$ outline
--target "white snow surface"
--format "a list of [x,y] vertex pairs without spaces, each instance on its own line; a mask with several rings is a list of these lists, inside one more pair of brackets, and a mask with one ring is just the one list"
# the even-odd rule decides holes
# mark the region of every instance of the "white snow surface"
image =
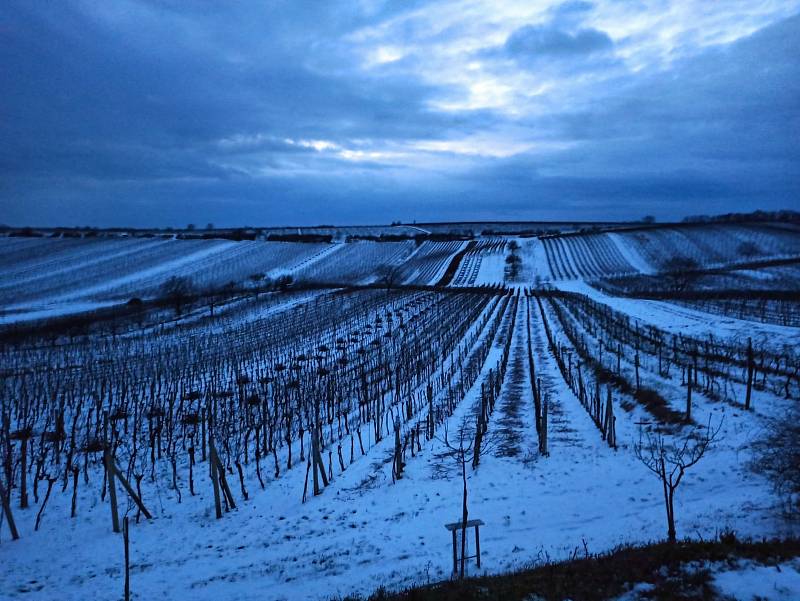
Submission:
[[734,338],[745,339],[751,336],[755,342],[767,341],[773,347],[785,345],[791,346],[800,345],[800,328],[794,328],[715,315],[662,301],[611,296],[593,287],[584,280],[553,282],[559,289],[584,294],[621,312],[659,327],[671,333],[681,333],[692,336],[706,336],[711,333],[718,338]]
[[118,301],[92,301],[76,300],[64,302],[50,303],[40,306],[28,306],[21,308],[10,309],[0,314],[0,324],[6,324],[37,320],[76,314],[104,308],[118,304]]
[[276,277],[285,274],[295,274],[303,269],[305,269],[318,262],[339,250],[344,248],[344,243],[335,243],[327,246],[320,251],[296,264],[286,267],[277,268],[272,270],[267,274],[271,277]]
[[545,281],[550,280],[553,276],[548,265],[543,243],[537,238],[532,238],[528,239],[519,239],[520,251],[523,260],[522,267],[523,275],[525,280],[531,283],[535,283],[537,279]]
[[630,265],[643,274],[650,275],[656,272],[654,269],[636,250],[626,243],[624,239],[618,234],[611,232],[607,234],[617,247],[623,257]]
[[477,286],[484,285],[491,285],[503,282],[504,278],[505,262],[505,255],[500,253],[488,253],[480,258],[481,261],[477,278],[473,284]]
[[[423,443],[423,451],[408,462],[403,480],[391,483],[391,436],[376,445],[365,429],[366,456],[361,457],[356,443],[355,461],[342,473],[334,460],[334,479],[321,495],[301,504],[305,471],[302,464],[272,480],[270,461],[263,462],[267,488],[262,491],[250,468],[247,485],[251,500],[243,501],[235,476],[229,479],[239,507],[215,521],[211,488],[204,462],[195,471],[196,496],[189,495],[186,470],[179,471],[180,505],[166,469],[155,481],[143,480],[144,500],[156,518],[131,524],[131,583],[134,599],[251,600],[290,599],[324,599],[356,592],[367,594],[382,585],[394,588],[448,578],[452,561],[450,533],[443,526],[460,518],[461,484],[459,476],[438,477],[436,453],[442,450],[442,442]],[[538,457],[526,353],[525,302],[520,302],[507,379],[488,427],[513,454],[497,452],[483,459],[478,469],[469,473],[469,518],[481,518],[482,573],[496,573],[531,565],[545,558],[566,558],[585,542],[590,552],[607,550],[621,543],[653,541],[664,537],[663,501],[659,483],[632,454],[642,412],[627,413],[618,408],[618,450],[609,449],[581,404],[564,385],[547,345],[538,311],[530,311],[536,368],[551,401],[550,457]],[[0,547],[0,599],[105,600],[122,596],[123,538],[111,532],[108,502],[100,501],[101,474],[93,473],[89,487],[79,482],[78,517],[69,519],[70,495],[55,488],[38,533],[33,530],[36,508],[14,511],[23,538],[12,543],[4,529]],[[721,528],[730,527],[742,536],[784,535],[793,531],[777,517],[767,481],[747,468],[749,444],[763,423],[760,414],[746,413],[728,405],[707,402],[698,394],[695,415],[700,424],[711,414],[716,423],[724,415],[722,438],[710,454],[687,475],[676,497],[678,535],[711,537]],[[451,430],[474,409],[480,394],[480,377],[449,420]],[[782,403],[763,392],[756,405],[775,412],[784,410]],[[501,355],[499,339],[484,366],[484,375]],[[122,507],[133,520],[136,511],[122,495]]]
[[[122,493],[122,507],[131,518],[131,586],[134,599],[250,600],[323,599],[354,593],[369,594],[381,585],[397,588],[449,578],[452,560],[451,539],[443,524],[460,519],[461,479],[455,474],[441,478],[436,468],[443,443],[432,440],[408,463],[403,480],[391,482],[391,436],[375,445],[369,427],[363,431],[367,456],[361,457],[356,442],[355,459],[342,473],[334,460],[334,479],[321,495],[301,504],[305,470],[302,463],[273,480],[271,462],[263,460],[266,488],[262,490],[250,467],[246,484],[251,499],[244,501],[235,475],[229,479],[238,508],[214,520],[212,491],[206,463],[199,463],[194,473],[196,496],[189,495],[186,465],[179,469],[180,504],[167,472],[142,482],[145,503],[156,517],[135,523],[136,510]],[[565,559],[586,543],[590,552],[608,550],[621,543],[640,543],[663,539],[666,530],[661,485],[632,454],[641,420],[648,417],[641,408],[617,413],[618,450],[609,449],[589,416],[565,384],[549,350],[536,304],[530,313],[536,371],[551,402],[550,457],[538,456],[527,358],[524,302],[520,302],[507,381],[488,426],[513,453],[501,452],[485,457],[469,478],[469,516],[486,522],[481,531],[482,573],[498,573],[552,559]],[[13,511],[22,539],[11,542],[5,523],[0,521],[0,599],[103,600],[122,597],[123,539],[111,532],[108,500],[100,501],[102,473],[94,472],[87,487],[80,478],[77,517],[70,520],[70,494],[56,484],[37,533],[33,530],[39,505]],[[780,520],[768,481],[748,468],[752,442],[758,438],[768,418],[783,414],[789,403],[764,391],[754,392],[756,411],[747,413],[730,404],[709,401],[698,392],[694,410],[697,423],[722,422],[721,437],[707,457],[687,474],[676,496],[677,535],[710,538],[727,526],[743,537],[798,535],[797,527]],[[747,337],[790,345],[800,345],[800,330],[715,316],[664,302],[611,297],[580,281],[558,282],[559,288],[579,292],[665,330],[699,336]],[[735,570],[718,570],[713,579],[718,590],[737,599],[800,599],[798,564],[794,562],[779,567],[744,564]],[[520,240],[527,279],[550,277],[539,239]],[[503,256],[482,258],[478,284],[502,280]],[[464,416],[469,416],[479,398],[481,376],[449,420],[451,432]],[[292,269],[298,270],[342,247],[333,244]],[[224,244],[178,259],[190,262],[223,249]],[[501,355],[499,339],[484,366],[484,376]],[[28,310],[56,312],[75,305],[64,303]],[[616,240],[625,258],[640,270],[649,265],[632,260]],[[177,264],[164,264],[155,269],[166,272]],[[1,322],[23,313],[7,313]],[[515,376],[514,365],[525,367]]]
[[719,593],[727,598],[738,601],[797,601],[800,597],[800,559],[796,559],[774,565],[762,565],[752,562],[740,561],[737,566],[713,566],[714,573],[712,581],[714,586]]
[[[142,270],[89,287],[75,288],[69,292],[51,297],[47,302],[54,305],[62,304],[68,301],[84,298],[109,290],[113,289],[128,283],[145,279],[153,276],[172,273],[182,266],[196,262],[223,251],[230,246],[235,245],[237,242],[218,242],[193,253],[178,257],[172,260],[163,262],[153,267]],[[9,309],[20,308],[13,306]]]

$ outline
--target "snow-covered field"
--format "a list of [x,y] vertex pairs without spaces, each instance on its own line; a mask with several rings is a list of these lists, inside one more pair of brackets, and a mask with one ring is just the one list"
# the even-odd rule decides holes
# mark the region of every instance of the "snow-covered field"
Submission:
[[555,280],[573,280],[615,277],[640,274],[651,275],[668,266],[671,259],[679,258],[696,262],[697,268],[716,268],[757,261],[777,260],[800,257],[800,231],[795,224],[754,223],[750,224],[713,224],[623,229],[601,233],[588,232],[577,234],[547,236],[541,239],[549,275]]
[[611,296],[582,281],[556,283],[558,289],[583,294],[636,318],[663,328],[673,333],[680,333],[701,337],[710,333],[715,336],[729,338],[750,338],[776,346],[785,345],[791,348],[800,348],[800,329],[709,314],[661,301],[617,297]]
[[[783,519],[769,481],[749,465],[771,419],[782,417],[800,398],[800,382],[789,381],[785,395],[780,374],[797,364],[800,330],[716,316],[662,302],[615,298],[594,289],[580,273],[623,261],[636,271],[654,266],[640,248],[618,236],[574,248],[589,262],[562,279],[551,271],[568,246],[548,248],[540,239],[517,239],[523,261],[520,279],[502,290],[463,292],[458,287],[504,283],[506,247],[494,240],[465,254],[450,288],[434,291],[322,291],[239,300],[212,315],[190,313],[172,323],[132,332],[56,343],[35,340],[1,347],[0,403],[10,422],[0,435],[4,485],[11,469],[11,506],[21,538],[12,542],[6,519],[0,521],[0,599],[101,600],[122,597],[124,570],[123,537],[113,533],[99,442],[110,445],[121,470],[139,487],[152,519],[137,518],[137,507],[118,484],[120,513],[130,518],[130,580],[133,599],[323,599],[448,579],[453,565],[451,535],[443,525],[462,519],[462,475],[449,450],[462,429],[471,443],[491,385],[499,381],[492,411],[487,412],[480,465],[466,464],[469,519],[481,519],[481,571],[468,561],[468,573],[498,573],[542,562],[666,537],[662,483],[637,459],[634,448],[648,430],[678,441],[710,424],[721,430],[704,458],[686,474],[674,500],[678,536],[711,538],[727,528],[741,537],[798,536],[797,526]],[[561,322],[557,301],[533,297],[533,282],[553,279],[565,291],[579,293],[669,335],[716,340],[731,348],[750,337],[758,352],[786,358],[753,389],[751,411],[742,406],[744,386],[739,366],[710,376],[725,392],[701,384],[694,389],[691,421],[662,421],[629,391],[611,386],[618,448],[612,448],[560,368],[547,337],[545,322],[576,364],[580,359],[567,330],[574,327],[591,353],[605,334],[587,321]],[[331,282],[340,273],[364,283],[378,265],[398,266],[405,283],[436,283],[466,242],[300,244],[277,258],[254,245],[291,243],[218,242],[163,261],[149,262],[103,282],[54,282],[47,298],[88,302],[136,280],[157,287],[157,275],[190,268],[195,260],[224,274],[274,270]],[[796,561],[778,576],[763,565],[715,568],[715,587],[738,598],[800,599]],[[64,252],[81,254],[73,269],[48,257],[46,240],[27,243],[3,242],[21,258],[2,267],[21,284],[48,279],[42,271],[88,273],[102,263],[74,240]],[[664,372],[645,348],[641,362],[621,347],[619,377],[631,381],[638,370],[644,387],[658,390],[673,413],[684,411],[686,388],[678,362]],[[201,407],[213,415],[215,441],[236,506],[216,520],[213,482],[200,450],[207,435]],[[311,430],[319,423],[321,466],[331,482],[313,495]],[[548,455],[540,453],[534,386],[548,402]],[[27,444],[27,509],[21,509],[21,445]],[[133,246],[111,250],[103,244],[110,262],[139,252]],[[32,285],[27,311],[48,311]],[[608,243],[618,250],[601,261],[588,258],[592,247],[610,253]],[[584,366],[580,383],[593,392],[595,376]],[[49,440],[59,418],[64,422],[64,441]],[[247,254],[240,267],[223,269],[226,258]],[[37,529],[50,477],[55,481]],[[397,452],[405,465],[397,479]],[[600,362],[611,370],[610,351]],[[159,248],[183,242],[158,240]],[[70,516],[76,481],[75,518]],[[368,256],[359,267],[359,248]]]

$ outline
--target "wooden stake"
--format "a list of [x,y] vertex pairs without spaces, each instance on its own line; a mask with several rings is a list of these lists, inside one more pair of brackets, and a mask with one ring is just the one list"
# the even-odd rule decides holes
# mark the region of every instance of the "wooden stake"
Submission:
[[752,344],[752,339],[748,337],[747,362],[747,381],[745,405],[745,409],[749,411],[751,404],[751,397],[754,372],[754,362]]
[[24,509],[28,507],[27,482],[27,452],[28,438],[24,437],[20,439],[21,447],[20,446],[21,455],[21,474],[20,497],[20,508]]
[[145,517],[148,519],[152,519],[151,515],[146,508],[138,494],[135,492],[126,478],[119,469],[115,462],[112,460],[112,467],[115,475],[129,495]]
[[311,468],[311,460],[309,459],[307,463],[307,468],[305,478],[304,490],[303,493],[302,501],[304,504],[307,498],[308,480],[309,472]]
[[211,459],[209,462],[210,475],[213,483],[216,519],[221,519],[222,517],[221,501],[218,477],[217,466],[214,460],[216,455],[214,447],[213,441],[209,439],[209,443]]
[[481,565],[480,541],[479,530],[479,525],[475,525],[476,547],[476,552],[477,568],[480,569]]
[[200,410],[201,420],[201,447],[202,461],[206,461],[206,446],[207,442],[206,431],[206,410]]
[[111,506],[112,522],[113,533],[119,533],[120,531],[115,481],[113,462],[111,455],[107,448],[104,452],[104,461],[108,480],[109,490],[109,498]]
[[548,448],[547,432],[548,426],[548,408],[549,400],[546,393],[544,400],[542,408],[542,434],[540,442],[541,449],[541,453],[544,457],[549,455]]
[[222,489],[223,493],[230,508],[235,509],[236,505],[230,488],[228,484],[224,468],[218,458],[218,470],[220,478],[220,482]]
[[313,472],[313,493],[315,497],[321,493],[319,484],[318,453],[317,447],[318,443],[318,439],[315,433],[312,433],[312,441],[311,460],[313,464],[312,468]]
[[129,523],[128,518],[126,515],[123,520],[124,557],[125,561],[124,600],[129,601],[130,599],[130,582],[129,559]]
[[18,540],[19,536],[11,510],[9,499],[6,493],[7,492],[0,478],[0,500],[4,512],[7,518],[9,526],[12,536],[12,540]]
[[71,506],[71,518],[75,518],[77,513],[76,511],[77,507],[77,489],[78,485],[79,469],[75,467],[72,468],[73,478],[73,490]]
[[455,575],[458,571],[458,564],[457,541],[457,534],[455,529],[452,530],[453,548],[453,572]]

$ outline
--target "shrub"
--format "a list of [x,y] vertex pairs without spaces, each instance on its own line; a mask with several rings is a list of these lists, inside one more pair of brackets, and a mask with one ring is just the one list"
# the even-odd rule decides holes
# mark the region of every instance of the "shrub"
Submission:
[[757,457],[750,465],[754,470],[767,476],[780,499],[785,513],[790,517],[796,518],[800,517],[800,409],[794,407],[783,418],[772,420],[763,439],[754,444]]

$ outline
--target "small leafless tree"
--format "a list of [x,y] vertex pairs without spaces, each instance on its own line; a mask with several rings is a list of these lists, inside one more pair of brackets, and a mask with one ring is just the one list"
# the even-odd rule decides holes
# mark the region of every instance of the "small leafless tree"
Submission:
[[401,281],[401,271],[398,265],[382,264],[377,267],[376,272],[377,277],[376,281],[382,285],[388,290],[389,290],[398,285]]
[[692,288],[697,281],[702,276],[700,264],[694,259],[690,257],[676,256],[667,260],[663,265],[663,277],[671,288],[676,291],[684,291]]
[[282,274],[275,278],[274,282],[274,286],[276,290],[282,291],[286,291],[295,281],[293,276],[289,274]]
[[702,430],[698,427],[694,428],[685,436],[668,442],[663,435],[651,432],[640,432],[640,439],[634,448],[636,456],[645,466],[659,478],[662,484],[668,527],[668,540],[673,544],[676,540],[676,534],[674,510],[674,500],[675,492],[686,472],[700,461],[719,434],[722,423],[713,429],[709,417],[709,424]]
[[184,304],[191,296],[194,292],[194,284],[190,278],[183,276],[172,276],[161,285],[160,292],[162,298],[169,301],[173,305],[176,315],[180,315]]
[[[473,465],[474,459],[491,453],[497,447],[497,440],[493,432],[477,437],[473,428],[470,427],[469,416],[463,416],[457,431],[453,437],[449,436],[448,422],[443,423],[443,436],[436,436],[437,440],[444,446],[444,450],[435,456],[439,461],[436,471],[442,475],[448,475],[456,472],[462,477],[462,524],[460,566],[460,578],[464,578],[466,542],[466,526],[468,519],[468,478],[467,465]],[[478,468],[473,467],[473,471]]]
[[751,241],[745,241],[740,243],[737,247],[737,252],[740,256],[749,258],[756,257],[762,254],[762,252],[758,245]]

